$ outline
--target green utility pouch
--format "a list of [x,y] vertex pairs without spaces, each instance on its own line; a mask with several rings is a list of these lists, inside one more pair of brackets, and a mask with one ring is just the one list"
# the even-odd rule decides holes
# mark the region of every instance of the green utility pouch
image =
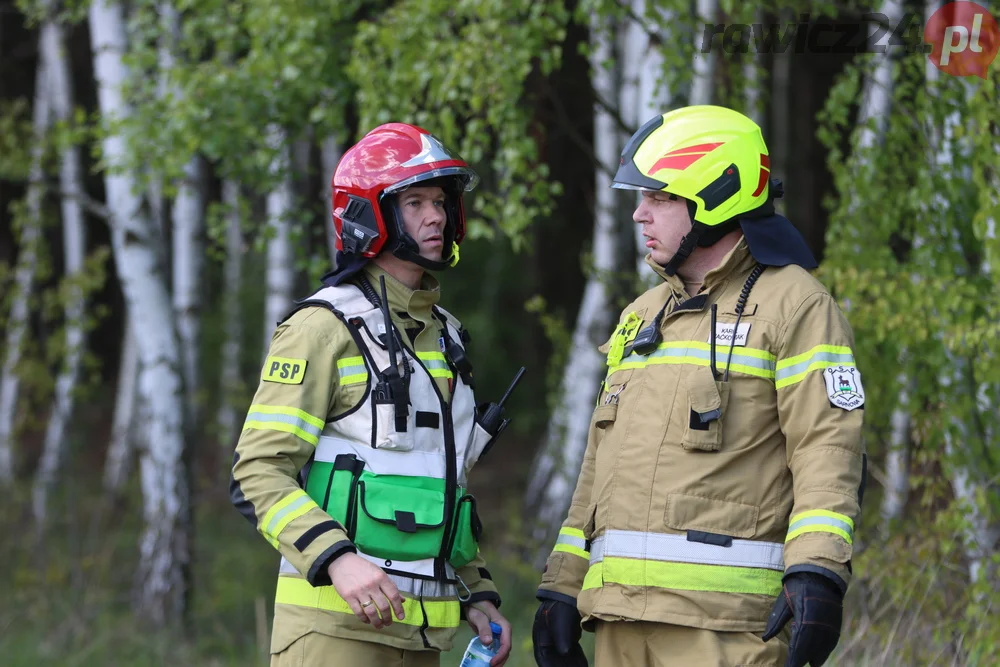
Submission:
[[[326,511],[345,526],[349,536],[361,552],[377,558],[406,561],[438,557],[445,531],[444,506],[444,480],[431,478],[376,474],[364,471],[364,462],[351,455],[339,455],[334,463],[314,462],[310,470],[306,492]],[[457,492],[449,562],[455,569],[466,565],[475,558],[482,529],[473,497],[460,487]]]

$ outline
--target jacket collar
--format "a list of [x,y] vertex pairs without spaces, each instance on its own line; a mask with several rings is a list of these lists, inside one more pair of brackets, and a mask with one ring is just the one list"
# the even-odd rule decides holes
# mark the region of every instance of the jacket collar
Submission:
[[[722,286],[730,280],[732,276],[741,274],[750,270],[756,261],[751,254],[745,238],[741,236],[739,240],[723,259],[717,267],[709,271],[705,276],[701,292],[709,292],[717,287]],[[682,280],[679,275],[669,276],[665,271],[664,267],[653,261],[651,255],[647,255],[645,261],[663,280],[678,303],[682,303],[693,298],[686,291]]]

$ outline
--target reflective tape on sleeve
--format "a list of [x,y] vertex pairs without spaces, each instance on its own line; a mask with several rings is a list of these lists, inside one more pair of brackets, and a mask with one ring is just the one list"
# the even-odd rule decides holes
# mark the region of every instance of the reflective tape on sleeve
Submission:
[[853,536],[854,526],[853,521],[849,516],[826,510],[811,510],[794,515],[791,519],[786,539],[786,543],[799,536],[806,533],[823,532],[830,533],[840,536],[849,544],[853,544]]
[[290,433],[315,446],[318,442],[325,424],[323,420],[307,413],[299,409],[285,406],[275,406],[259,404],[250,406],[247,418],[244,424],[243,429],[269,430]]
[[302,490],[296,490],[286,496],[271,507],[260,522],[260,531],[264,536],[276,549],[279,545],[278,538],[280,534],[289,523],[314,509],[319,509],[318,505]]
[[553,551],[568,553],[589,560],[591,554],[587,549],[587,542],[581,530],[567,527],[561,528]]
[[855,366],[855,360],[851,348],[843,346],[823,345],[818,345],[807,352],[790,358],[779,360],[776,365],[775,384],[778,389],[801,382],[810,372],[840,365]]
[[340,385],[362,384],[368,382],[368,372],[363,357],[359,356],[339,358],[337,363]]

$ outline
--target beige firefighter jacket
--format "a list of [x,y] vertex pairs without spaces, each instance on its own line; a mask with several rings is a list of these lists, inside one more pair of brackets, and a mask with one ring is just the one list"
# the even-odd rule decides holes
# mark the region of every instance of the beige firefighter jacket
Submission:
[[[854,530],[859,518],[864,472],[861,432],[864,392],[854,358],[852,331],[827,289],[797,265],[765,268],[751,289],[736,331],[737,304],[756,263],[742,239],[718,268],[708,273],[700,294],[690,298],[678,277],[669,277],[647,257],[664,280],[626,308],[611,340],[600,349],[609,355],[609,367],[591,421],[589,440],[571,507],[541,581],[538,597],[575,600],[587,626],[592,619],[653,621],[717,630],[761,632],[785,574],[809,570],[827,575],[845,591],[849,581]],[[664,306],[660,343],[638,355],[630,346]],[[712,305],[717,306],[713,373],[711,319]],[[735,333],[731,363],[728,352]]]
[[[327,567],[335,556],[355,549],[343,527],[303,493],[304,468],[310,463],[323,424],[349,412],[368,396],[370,374],[365,372],[360,350],[345,325],[328,308],[308,307],[297,311],[275,330],[259,384],[235,451],[230,493],[235,506],[283,557],[276,599],[271,649],[274,654],[309,632],[378,643],[411,650],[449,650],[460,623],[460,603],[455,595],[403,594],[406,618],[378,631],[356,618],[330,583]],[[378,287],[380,275],[385,275],[391,315],[409,350],[423,358],[441,356],[439,341],[443,324],[431,312],[441,293],[436,279],[426,274],[421,290],[412,290],[371,264],[364,269],[371,284]],[[499,605],[500,598],[480,555],[457,573],[472,593],[468,602],[490,600]],[[452,373],[442,368],[433,378],[443,397],[451,396]],[[433,590],[432,581],[423,591]]]

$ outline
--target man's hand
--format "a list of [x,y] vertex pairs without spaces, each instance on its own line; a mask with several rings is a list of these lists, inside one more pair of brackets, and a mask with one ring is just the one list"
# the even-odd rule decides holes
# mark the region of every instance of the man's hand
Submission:
[[403,599],[396,586],[380,568],[355,553],[345,553],[334,560],[328,567],[330,579],[336,591],[348,604],[355,615],[360,619],[378,629],[392,624],[393,617],[390,611],[390,606],[399,620],[404,619]]
[[791,619],[792,630],[786,667],[804,667],[808,663],[813,667],[822,667],[839,640],[842,622],[842,592],[832,581],[823,575],[806,572],[798,572],[788,576],[772,610],[762,639],[766,642],[778,634]]
[[512,644],[511,625],[498,610],[491,601],[480,601],[468,604],[465,610],[467,620],[470,626],[479,636],[481,642],[486,645],[493,641],[493,635],[490,626],[490,622],[498,624],[502,629],[500,650],[490,662],[491,667],[502,667],[509,656]]
[[536,613],[532,633],[534,658],[538,667],[588,667],[588,663],[579,641],[582,634],[581,617],[575,605],[568,602],[553,600],[543,600]]

